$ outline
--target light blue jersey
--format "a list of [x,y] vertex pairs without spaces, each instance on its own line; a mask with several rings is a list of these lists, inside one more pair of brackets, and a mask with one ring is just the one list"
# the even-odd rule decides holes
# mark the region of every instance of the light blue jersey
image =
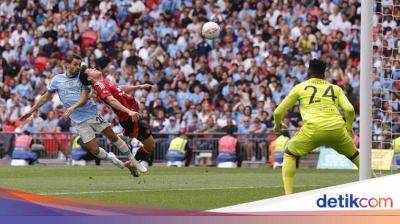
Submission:
[[[57,92],[65,108],[68,108],[75,104],[80,100],[82,96],[83,90],[89,90],[89,88],[85,87],[80,81],[78,76],[71,78],[65,74],[61,74],[54,76],[47,88],[49,92],[53,93]],[[87,103],[77,109],[71,114],[70,118],[74,123],[79,124],[90,119],[95,119],[97,116],[97,108],[93,101],[90,98]]]

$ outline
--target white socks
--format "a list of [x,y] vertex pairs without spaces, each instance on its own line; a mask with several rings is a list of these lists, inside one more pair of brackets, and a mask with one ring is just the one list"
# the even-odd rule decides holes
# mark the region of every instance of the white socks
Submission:
[[107,160],[108,158],[108,154],[103,148],[99,147],[99,151],[98,155],[95,156],[99,158],[99,159],[103,159]]
[[133,158],[133,155],[128,146],[121,138],[120,139],[119,137],[117,141],[113,143],[119,150],[120,151],[125,155],[127,155],[130,160],[132,156]]

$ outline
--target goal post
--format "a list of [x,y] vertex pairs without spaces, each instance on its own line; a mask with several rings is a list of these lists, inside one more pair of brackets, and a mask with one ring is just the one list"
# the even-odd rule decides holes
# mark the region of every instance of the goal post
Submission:
[[361,47],[360,55],[361,59],[360,64],[360,132],[360,157],[359,180],[363,180],[371,178],[371,160],[372,138],[372,66],[373,61],[372,57],[373,47],[372,41],[373,13],[373,4],[374,0],[363,0],[361,4]]

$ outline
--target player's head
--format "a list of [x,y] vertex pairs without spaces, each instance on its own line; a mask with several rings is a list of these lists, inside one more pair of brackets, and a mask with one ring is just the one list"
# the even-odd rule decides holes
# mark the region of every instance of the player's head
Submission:
[[74,54],[69,56],[68,56],[66,60],[67,70],[67,76],[70,77],[76,77],[79,73],[79,71],[81,67],[82,59],[79,55]]
[[324,78],[325,76],[326,64],[322,60],[316,59],[312,59],[309,64],[308,73],[311,78]]
[[82,66],[79,72],[79,78],[83,85],[91,85],[95,83],[97,81],[102,79],[102,72],[96,69],[88,68],[86,66]]

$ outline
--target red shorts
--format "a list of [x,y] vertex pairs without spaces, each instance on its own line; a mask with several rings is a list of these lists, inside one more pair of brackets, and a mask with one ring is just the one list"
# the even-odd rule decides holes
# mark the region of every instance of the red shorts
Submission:
[[123,121],[120,122],[120,124],[124,129],[124,135],[127,136],[136,138],[140,141],[142,141],[146,139],[152,135],[152,133],[149,125],[145,121],[141,120],[137,121],[139,122],[134,122],[130,119]]

